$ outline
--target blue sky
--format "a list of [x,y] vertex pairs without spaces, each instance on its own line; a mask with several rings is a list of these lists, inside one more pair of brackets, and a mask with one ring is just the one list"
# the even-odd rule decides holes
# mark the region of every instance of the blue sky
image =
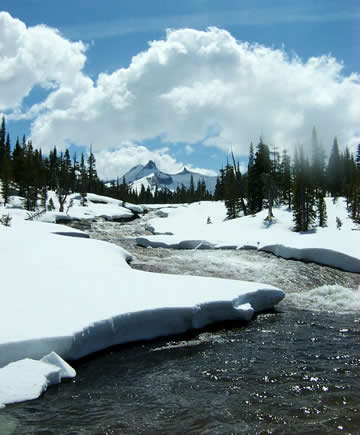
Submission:
[[[44,102],[55,89],[68,89],[71,84],[53,71],[45,73],[46,78],[39,72],[20,96],[17,104],[4,103],[2,111],[9,120],[8,127],[12,137],[24,134],[35,137],[45,150],[47,141],[56,141],[55,133],[69,128],[69,135],[58,139],[84,147],[90,139],[79,130],[90,130],[96,122],[100,130],[104,127],[104,143],[98,138],[94,140],[102,175],[106,178],[134,163],[143,163],[151,154],[165,170],[177,170],[183,164],[197,168],[216,170],[226,161],[226,155],[230,145],[239,156],[245,156],[250,140],[257,141],[261,134],[273,144],[292,147],[297,142],[304,142],[310,135],[312,125],[320,126],[319,133],[326,147],[335,134],[347,144],[354,146],[360,135],[353,123],[336,118],[334,106],[345,103],[351,116],[355,116],[351,98],[355,98],[358,88],[355,78],[349,86],[344,82],[352,73],[360,73],[360,4],[358,0],[278,1],[213,1],[201,0],[165,1],[65,0],[58,2],[43,0],[1,0],[1,10],[20,20],[28,28],[42,24],[60,31],[61,38],[73,42],[81,40],[86,45],[81,54],[77,51],[71,59],[80,58],[70,73],[54,59],[54,66],[65,69],[64,75],[81,74],[81,80],[91,79],[95,88],[100,73],[105,73],[115,90],[122,86],[130,90],[135,79],[132,70],[121,82],[114,75],[120,69],[128,69],[133,57],[149,50],[149,41],[166,41],[170,48],[170,38],[166,34],[166,29],[190,28],[205,32],[210,25],[224,30],[240,44],[256,43],[270,50],[265,56],[269,74],[274,74],[271,84],[278,79],[291,83],[290,64],[296,55],[303,68],[303,76],[307,75],[317,89],[324,83],[324,93],[313,98],[321,100],[314,109],[307,101],[304,107],[293,107],[293,100],[264,95],[267,91],[246,96],[251,105],[235,102],[233,112],[239,111],[238,121],[232,112],[221,121],[219,114],[229,111],[229,96],[243,85],[253,87],[261,83],[262,53],[258,50],[255,57],[258,63],[253,63],[254,50],[243,45],[235,46],[229,38],[217,33],[212,34],[211,40],[203,42],[215,54],[204,63],[195,54],[205,47],[197,46],[200,34],[173,34],[172,40],[187,41],[191,54],[184,61],[184,82],[179,78],[168,86],[166,96],[178,111],[181,125],[171,120],[162,123],[154,116],[154,124],[159,123],[158,128],[147,128],[140,134],[119,125],[118,137],[114,119],[108,127],[99,113],[105,103],[99,99],[93,104],[92,124],[86,124],[83,114],[67,114],[62,102],[63,115],[60,122],[55,113],[57,106],[29,113],[34,104]],[[252,81],[246,77],[235,83],[233,90],[224,91],[222,102],[216,97],[218,78],[215,68],[221,69],[221,85],[227,86],[233,60],[227,49],[229,43],[239,56],[247,56],[241,62],[241,68],[251,64],[257,79]],[[157,110],[156,102],[160,94],[153,93],[144,100],[149,106],[147,112],[136,109],[132,114],[130,100],[115,105],[115,110],[127,110],[118,116],[129,116],[130,121],[140,129]],[[309,58],[330,55],[344,68],[339,72],[335,72],[334,62],[304,66]],[[293,112],[290,122],[283,113],[275,113],[272,122],[267,120],[267,113],[273,113],[275,105],[287,113],[287,104]],[[81,91],[73,91],[69,104],[79,100],[80,92],[86,102],[93,91],[83,91],[85,85],[81,85]],[[273,127],[280,119],[295,126],[292,131],[282,132],[279,126]],[[189,88],[206,101],[207,110],[200,110],[195,95],[189,96]],[[152,83],[137,77],[137,88],[147,92]],[[52,49],[41,47],[50,61],[58,50],[56,44]],[[43,128],[45,120],[55,126],[53,136]],[[276,58],[275,50],[282,50],[288,58],[285,62]],[[201,74],[189,84],[196,71],[191,63],[198,62]],[[24,68],[7,80],[23,80]],[[298,82],[288,93],[295,93],[299,102],[298,89],[305,85]],[[154,67],[152,58],[144,63],[144,71]],[[114,114],[106,102],[107,120]],[[324,131],[329,124],[342,131]],[[242,116],[251,107],[253,118]],[[255,107],[269,107],[259,115]],[[333,91],[339,81],[343,84],[340,91]],[[209,88],[216,98],[208,99]],[[79,132],[74,132],[78,115]],[[161,47],[167,57],[170,49]],[[63,121],[68,116],[71,120],[71,125]],[[201,126],[201,131],[195,131],[195,124]],[[78,67],[81,63],[81,56],[86,56],[82,66]],[[48,68],[45,61],[38,68]],[[191,113],[183,119],[184,110]],[[305,92],[310,95],[313,91],[309,87]],[[133,93],[135,98],[140,99],[140,94]],[[169,67],[167,74],[175,74]],[[213,137],[209,139],[209,132],[214,132]],[[9,28],[16,29],[11,21]],[[264,90],[270,86],[264,82]],[[275,63],[271,69],[272,56]],[[163,108],[165,116],[169,109]]]

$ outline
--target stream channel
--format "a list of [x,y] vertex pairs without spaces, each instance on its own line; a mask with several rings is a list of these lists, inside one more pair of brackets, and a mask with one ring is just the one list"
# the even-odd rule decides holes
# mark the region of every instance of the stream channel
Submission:
[[236,250],[197,250],[185,251],[137,247],[132,237],[146,234],[145,223],[151,216],[151,212],[144,218],[129,223],[95,222],[88,229],[90,237],[110,241],[123,247],[134,255],[132,267],[151,272],[211,276],[269,283],[286,291],[286,299],[272,312],[259,315],[249,323],[225,323],[177,337],[171,337],[119,346],[72,363],[77,372],[75,379],[50,388],[37,400],[10,405],[0,412],[0,434],[151,434],[190,433],[201,434],[286,433],[291,434],[360,433],[360,275],[346,272],[314,264],[282,259],[266,253]]

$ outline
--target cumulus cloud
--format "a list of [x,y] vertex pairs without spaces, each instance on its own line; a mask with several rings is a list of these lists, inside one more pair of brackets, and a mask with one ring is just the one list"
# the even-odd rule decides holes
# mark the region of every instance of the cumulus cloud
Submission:
[[[144,146],[126,142],[116,149],[108,150],[102,150],[96,153],[96,161],[97,171],[100,177],[107,180],[116,178],[126,172],[131,168],[139,164],[145,165],[149,160],[153,160],[159,169],[165,173],[174,174],[183,170],[184,166],[183,162],[177,162],[174,158],[169,155],[169,148],[165,147],[151,151]],[[186,165],[187,169],[206,175],[217,175],[216,172],[202,168]]]
[[[226,151],[231,147],[236,154],[247,155],[250,141],[256,141],[260,135],[264,135],[268,144],[289,147],[309,141],[312,127],[316,126],[323,143],[329,149],[336,134],[342,144],[355,145],[360,139],[359,123],[360,115],[360,81],[358,75],[343,76],[341,63],[329,56],[314,57],[304,61],[295,57],[291,58],[282,50],[237,41],[229,32],[215,28],[202,31],[191,29],[169,30],[164,40],[152,41],[147,50],[134,56],[129,66],[108,74],[102,72],[94,83],[81,72],[86,58],[83,44],[66,41],[56,31],[42,26],[26,29],[25,25],[5,14],[1,18],[13,35],[19,35],[14,42],[8,36],[5,42],[8,58],[13,43],[16,47],[24,45],[25,34],[32,36],[26,47],[33,45],[48,56],[47,63],[39,60],[30,81],[19,90],[14,89],[29,68],[25,61],[8,69],[7,76],[19,105],[22,98],[36,82],[44,85],[56,82],[57,86],[42,103],[30,108],[26,115],[34,117],[31,134],[34,143],[45,150],[54,145],[60,147],[73,143],[80,145],[92,145],[106,155],[107,149],[119,148],[126,141],[140,142],[146,139],[161,137],[164,144],[185,143],[189,146],[214,146]],[[49,32],[55,43],[62,47],[59,56],[56,50],[48,50],[41,32]],[[9,105],[10,98],[0,93],[0,108]]]
[[[85,52],[86,48],[82,42],[71,42],[62,37],[57,30],[41,25],[27,28],[25,24],[19,20],[12,17],[6,12],[0,12],[0,111],[15,110],[19,108],[24,98],[28,95],[35,85],[52,90],[46,110],[57,110],[59,105],[67,106],[81,89],[92,87],[92,81],[81,72],[86,60]],[[35,115],[39,112],[32,107],[31,111]],[[64,101],[66,90],[68,98]]]

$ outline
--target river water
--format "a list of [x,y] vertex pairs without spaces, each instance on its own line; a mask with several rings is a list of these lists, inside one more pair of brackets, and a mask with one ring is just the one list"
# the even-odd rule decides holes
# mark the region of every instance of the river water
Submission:
[[136,221],[129,224],[95,223],[89,231],[91,236],[120,244],[134,254],[132,266],[139,269],[167,273],[180,273],[259,281],[275,285],[286,291],[286,298],[274,312],[259,315],[248,324],[228,323],[185,335],[116,347],[73,363],[78,375],[74,380],[52,387],[39,399],[9,406],[0,412],[0,434],[72,434],[197,433],[201,434],[260,433],[318,434],[325,433],[360,433],[360,276],[313,264],[280,259],[268,254],[251,251],[182,251],[136,247],[130,236],[145,234],[144,221]]

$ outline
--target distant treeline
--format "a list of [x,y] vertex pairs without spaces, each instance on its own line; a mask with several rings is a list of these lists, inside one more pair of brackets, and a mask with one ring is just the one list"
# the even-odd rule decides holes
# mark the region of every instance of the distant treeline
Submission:
[[7,130],[4,116],[0,126],[0,169],[1,191],[4,204],[8,202],[10,195],[19,195],[25,199],[24,207],[28,210],[35,210],[36,207],[51,208],[52,204],[47,202],[47,191],[52,190],[56,192],[62,212],[67,196],[71,193],[80,193],[85,206],[87,193],[95,193],[134,203],[180,203],[204,200],[225,200],[228,220],[243,215],[254,214],[266,208],[268,222],[273,219],[273,206],[285,204],[293,211],[295,231],[305,231],[317,225],[325,227],[327,222],[325,200],[326,196],[345,197],[350,217],[356,222],[360,223],[360,144],[354,157],[347,147],[341,152],[335,137],[329,158],[327,159],[314,127],[312,134],[311,155],[306,156],[302,147],[298,148],[292,161],[286,149],[281,154],[275,149],[271,150],[261,139],[256,147],[250,144],[247,172],[241,173],[239,164],[232,154],[232,161],[220,170],[214,194],[208,191],[204,180],[200,180],[195,187],[192,176],[188,189],[183,184],[174,191],[156,187],[154,192],[143,186],[139,192],[132,190],[123,178],[106,183],[97,176],[96,161],[91,149],[86,159],[83,152],[78,159],[76,154],[71,156],[69,150],[58,152],[55,146],[46,157],[40,149],[36,149],[30,140],[16,138],[15,145],[11,144],[10,136]]
[[292,162],[286,148],[281,154],[275,150],[271,152],[269,147],[260,140],[255,150],[252,144],[250,146],[247,172],[242,175],[239,165],[232,156],[232,162],[227,164],[225,168],[221,169],[215,192],[215,199],[225,199],[228,219],[233,219],[241,215],[254,214],[266,208],[268,212],[266,220],[271,221],[273,217],[273,205],[285,204],[293,211],[295,231],[306,231],[316,226],[327,226],[326,207],[324,199],[328,195],[336,199],[341,196],[346,198],[349,215],[355,222],[360,223],[360,144],[357,149],[356,157],[346,148],[340,151],[337,139],[334,139],[330,155],[327,161],[323,148],[319,142],[315,128],[312,133],[311,156],[306,156],[303,147],[298,147]]
[[70,193],[77,192],[81,194],[85,206],[87,193],[95,193],[134,203],[178,203],[212,199],[212,195],[207,191],[205,182],[200,180],[196,187],[191,177],[189,189],[182,185],[173,192],[167,189],[156,189],[153,193],[149,186],[146,190],[143,185],[139,192],[131,189],[124,179],[119,179],[106,183],[98,177],[96,167],[96,160],[91,148],[87,159],[82,152],[80,158],[75,153],[72,157],[68,149],[60,153],[55,147],[51,150],[48,156],[44,156],[41,150],[34,147],[32,141],[23,136],[21,141],[17,138],[15,144],[11,144],[10,134],[7,132],[5,119],[3,116],[0,127],[0,169],[1,191],[3,202],[7,203],[11,195],[19,195],[25,199],[24,207],[28,210],[34,210],[40,204],[43,208],[47,207],[47,191],[52,190],[56,192],[60,205],[60,211],[62,211],[67,197]]

